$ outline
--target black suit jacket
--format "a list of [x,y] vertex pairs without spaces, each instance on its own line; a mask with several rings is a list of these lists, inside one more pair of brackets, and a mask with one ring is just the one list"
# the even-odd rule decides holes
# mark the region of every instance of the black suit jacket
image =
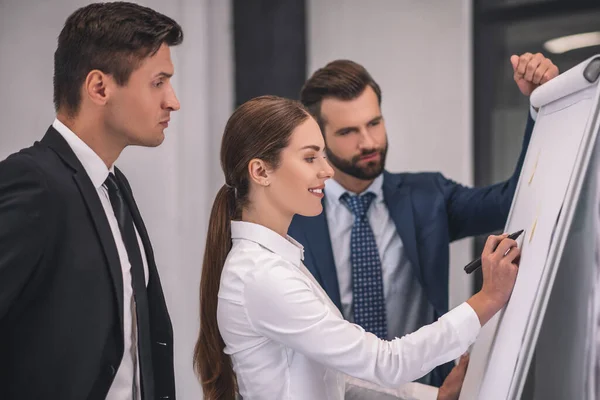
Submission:
[[[115,242],[98,194],[85,170],[67,143],[51,126],[42,140],[0,162],[0,399],[32,399],[91,400],[105,398],[124,354],[123,331],[123,287],[121,267]],[[149,270],[148,294],[150,310],[155,389],[146,399],[175,399],[172,328],[148,235],[128,183],[122,173],[115,168],[115,172],[127,188],[126,194],[136,227],[143,242]]]

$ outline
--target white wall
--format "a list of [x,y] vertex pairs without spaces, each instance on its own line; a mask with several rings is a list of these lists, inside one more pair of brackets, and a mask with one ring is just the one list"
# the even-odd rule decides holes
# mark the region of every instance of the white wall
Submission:
[[[147,0],[137,2],[162,12],[178,21],[184,29],[184,44],[171,50],[175,66],[174,86],[183,108],[172,116],[172,123],[166,132],[166,141],[157,149],[135,148],[127,149],[117,163],[129,178],[151,236],[175,332],[175,361],[178,399],[201,399],[201,389],[192,369],[192,354],[199,327],[198,294],[201,264],[208,217],[214,194],[223,181],[218,160],[218,151],[224,126],[234,104],[230,9],[230,2],[219,0],[183,0],[173,1]],[[0,133],[0,159],[40,139],[54,118],[52,99],[53,54],[56,48],[56,40],[67,16],[77,8],[92,2],[81,0],[57,0],[50,2],[31,0],[0,0],[0,75],[4,84],[0,104],[0,118],[3,127]]]
[[[390,149],[388,153],[387,169],[394,171],[440,171],[447,177],[468,185],[472,184],[473,176],[471,110],[471,1],[467,0],[325,0],[308,0],[309,73],[335,59],[344,57],[363,64],[382,88],[382,107],[388,133]],[[472,256],[472,241],[468,239],[451,245],[450,306],[457,305],[470,295],[470,280],[462,269]]]

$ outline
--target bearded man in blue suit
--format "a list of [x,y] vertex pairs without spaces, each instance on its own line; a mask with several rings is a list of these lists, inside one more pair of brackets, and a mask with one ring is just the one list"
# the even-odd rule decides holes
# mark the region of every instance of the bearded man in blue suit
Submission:
[[[305,84],[300,99],[319,124],[325,138],[327,155],[336,173],[324,188],[323,213],[316,217],[295,216],[288,233],[305,247],[305,264],[346,318],[379,336],[388,340],[403,336],[431,323],[448,311],[449,244],[453,241],[502,229],[506,221],[534,124],[535,110],[530,110],[520,156],[512,176],[504,182],[481,188],[465,187],[437,173],[390,173],[384,169],[388,146],[385,125],[381,110],[381,89],[363,66],[349,60],[337,60],[316,71]],[[541,54],[526,54],[511,57],[515,82],[526,97],[538,86],[558,75],[558,68]],[[450,363],[436,369],[419,381],[439,387],[453,367]],[[464,372],[456,379],[458,384],[462,383]]]

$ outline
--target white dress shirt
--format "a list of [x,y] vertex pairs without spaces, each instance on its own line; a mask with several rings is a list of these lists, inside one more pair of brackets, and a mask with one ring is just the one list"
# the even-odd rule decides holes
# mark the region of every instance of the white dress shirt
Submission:
[[473,309],[465,303],[441,317],[438,321],[402,338],[387,342],[344,319],[339,311],[303,264],[303,247],[290,237],[285,238],[263,226],[247,222],[233,221],[231,225],[232,247],[223,268],[218,296],[217,319],[220,332],[226,345],[224,352],[230,355],[241,395],[245,400],[260,399],[308,399],[341,400],[345,397],[347,375],[393,389],[412,381],[430,371],[437,365],[456,359],[475,341],[480,329],[479,320]]
[[[134,355],[137,351],[136,340],[133,335],[135,323],[132,312],[133,308],[131,274],[131,267],[126,249],[110,200],[107,189],[104,183],[110,172],[114,172],[114,165],[109,169],[99,156],[73,132],[56,118],[52,125],[67,142],[81,163],[97,191],[111,229],[118,252],[122,271],[124,293],[123,294],[124,355],[117,371],[112,385],[107,395],[106,400],[128,400],[132,398],[134,373],[137,377],[135,385],[139,388],[139,370],[137,362],[134,367]],[[148,267],[143,244],[136,227],[135,229],[136,235],[141,252],[146,284],[148,283]],[[139,400],[141,391],[137,390]]]
[[[432,322],[434,318],[434,308],[429,302],[421,284],[413,273],[413,268],[406,255],[403,243],[397,232],[396,226],[384,201],[383,190],[383,176],[381,173],[363,193],[370,192],[376,195],[368,210],[367,217],[375,238],[381,263],[382,275],[388,332],[387,338],[391,340],[415,331],[421,327]],[[350,241],[355,217],[349,209],[340,201],[340,197],[347,192],[351,195],[357,194],[346,191],[334,178],[325,182],[325,206],[329,232],[338,280],[343,316],[353,323],[353,304],[351,250]]]

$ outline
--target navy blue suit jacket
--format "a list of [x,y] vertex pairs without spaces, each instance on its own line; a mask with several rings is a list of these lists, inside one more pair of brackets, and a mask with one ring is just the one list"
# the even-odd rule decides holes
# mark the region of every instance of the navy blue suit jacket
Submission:
[[[507,218],[533,128],[534,120],[529,115],[520,156],[513,174],[507,181],[486,187],[478,188],[466,187],[446,178],[441,173],[391,173],[384,171],[383,191],[385,203],[394,222],[414,271],[435,311],[436,319],[448,311],[449,277],[449,242],[466,237],[488,233],[503,228]],[[289,235],[301,243],[305,248],[304,263],[341,311],[340,292],[325,210],[316,217],[295,216],[289,229]],[[447,366],[433,375],[434,385],[439,386],[451,368]]]

